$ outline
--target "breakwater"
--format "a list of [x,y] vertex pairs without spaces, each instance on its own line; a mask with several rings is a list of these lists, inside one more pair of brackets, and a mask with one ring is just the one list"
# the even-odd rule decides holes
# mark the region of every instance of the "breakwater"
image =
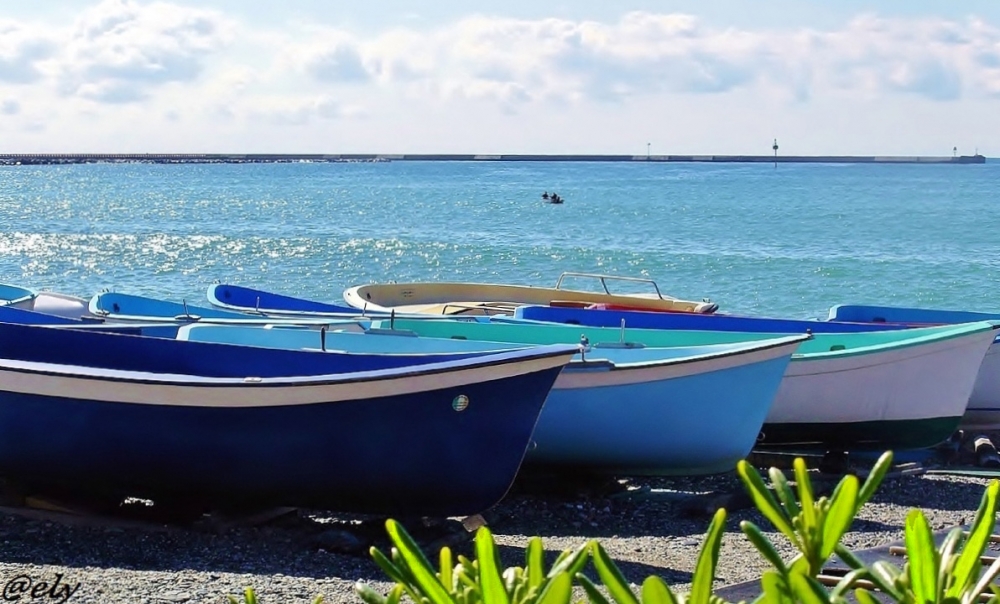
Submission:
[[0,154],[0,165],[27,165],[105,163],[277,163],[308,162],[346,162],[432,161],[569,162],[734,163],[823,163],[852,164],[951,164],[955,165],[984,164],[986,159],[983,155],[961,156],[786,156],[748,155],[598,155],[576,154]]

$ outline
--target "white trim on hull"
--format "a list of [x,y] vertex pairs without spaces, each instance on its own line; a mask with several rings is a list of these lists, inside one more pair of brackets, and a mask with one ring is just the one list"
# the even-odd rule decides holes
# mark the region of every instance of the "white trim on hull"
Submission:
[[[686,358],[677,362],[660,362],[645,364],[618,364],[606,371],[595,370],[587,372],[585,364],[574,360],[560,374],[553,389],[578,389],[646,383],[667,380],[728,369],[791,355],[807,336],[792,336],[771,341],[766,347],[752,348],[747,352],[738,350],[719,355],[707,355],[703,357]],[[598,368],[600,361],[599,349],[586,353],[586,358],[593,360]]]
[[0,391],[84,400],[150,405],[166,405],[228,408],[320,404],[391,396],[436,390],[517,376],[565,365],[573,352],[531,358],[513,358],[507,362],[484,365],[481,359],[468,364],[472,367],[435,370],[426,365],[407,372],[399,372],[399,377],[386,377],[383,371],[327,376],[284,378],[216,378],[120,371],[7,360],[0,361]]
[[503,284],[447,282],[426,282],[422,283],[397,283],[369,284],[348,288],[343,295],[345,302],[356,309],[382,313],[395,312],[440,315],[463,314],[510,314],[516,306],[524,304],[549,304],[555,301],[569,301],[587,303],[619,304],[650,310],[667,310],[702,313],[713,313],[718,305],[711,303],[684,300],[665,295],[659,298],[647,295],[623,293],[616,294],[556,288]]
[[809,424],[901,421],[962,416],[967,406],[982,361],[996,334],[992,329],[922,345],[901,347],[875,353],[791,361],[766,422],[770,424]]

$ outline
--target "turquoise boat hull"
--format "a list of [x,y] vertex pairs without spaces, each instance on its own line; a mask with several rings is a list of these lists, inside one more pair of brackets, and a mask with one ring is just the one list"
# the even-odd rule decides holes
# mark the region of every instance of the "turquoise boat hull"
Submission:
[[[794,350],[808,336],[794,335],[743,343],[671,348],[596,347],[580,352],[560,374],[539,418],[525,460],[526,468],[564,473],[612,475],[695,475],[729,471],[752,450]],[[412,336],[413,331],[376,329],[363,334],[296,328],[227,327],[197,324],[181,327],[177,338],[255,346],[280,347],[358,353],[447,355],[480,354],[522,347],[526,344]]]
[[[855,450],[876,450],[933,446],[952,435],[965,413],[979,369],[996,333],[997,323],[981,322],[961,325],[902,330],[849,333],[818,333],[800,344],[790,363],[764,425],[759,446]],[[573,343],[582,337],[595,346],[635,343],[651,347],[689,346],[733,342],[749,342],[782,334],[611,328],[563,325],[493,317],[473,321],[396,319],[395,326],[424,336],[487,340],[526,344]],[[387,322],[372,321],[377,328]]]

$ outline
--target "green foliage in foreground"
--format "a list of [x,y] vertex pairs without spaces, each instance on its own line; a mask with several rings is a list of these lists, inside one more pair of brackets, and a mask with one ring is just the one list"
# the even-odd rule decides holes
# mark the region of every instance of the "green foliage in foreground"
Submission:
[[[891,451],[881,456],[863,484],[853,475],[845,476],[830,495],[817,498],[802,458],[793,463],[794,489],[780,469],[768,470],[769,486],[755,468],[741,461],[736,471],[760,513],[799,551],[791,560],[784,560],[762,530],[749,520],[740,523],[742,532],[772,568],[760,577],[760,591],[752,604],[845,604],[850,593],[859,604],[880,604],[886,600],[902,604],[1000,604],[1000,590],[991,583],[1000,575],[1000,558],[984,570],[981,559],[994,528],[1000,483],[992,481],[986,489],[970,531],[954,528],[937,547],[924,513],[915,509],[907,515],[904,534],[907,557],[902,568],[881,560],[868,567],[840,542],[863,505],[872,497],[893,463]],[[405,599],[418,604],[570,604],[577,586],[590,604],[728,604],[712,590],[726,522],[726,510],[719,509],[711,522],[698,556],[689,593],[677,594],[658,576],[648,576],[637,593],[599,542],[594,540],[560,554],[551,567],[545,567],[543,540],[534,536],[526,546],[523,566],[503,568],[491,530],[481,526],[475,537],[475,560],[459,555],[456,560],[448,547],[442,548],[434,565],[405,530],[393,519],[385,524],[393,546],[388,555],[373,547],[370,555],[395,586],[385,595],[360,581],[355,591],[365,604],[399,604]],[[821,571],[834,554],[853,570],[843,577],[824,577]],[[247,588],[242,602],[229,595],[229,604],[259,604],[254,590]],[[592,563],[598,583],[582,573]],[[321,595],[312,604],[322,604]]]
[[[984,571],[980,559],[989,541],[996,518],[999,483],[993,480],[985,491],[974,522],[968,534],[955,528],[937,548],[925,516],[919,509],[910,511],[905,526],[906,563],[900,568],[881,560],[868,567],[840,542],[863,505],[872,497],[891,466],[893,456],[889,451],[880,458],[863,484],[853,475],[844,476],[830,496],[816,497],[803,459],[794,460],[794,489],[780,469],[769,470],[770,486],[752,466],[742,461],[736,470],[758,510],[799,552],[790,560],[783,560],[775,546],[753,522],[743,521],[740,529],[773,568],[762,575],[756,604],[847,604],[846,596],[851,592],[860,604],[879,604],[873,592],[900,604],[1000,604],[1000,591],[991,583],[1000,573],[1000,560]],[[658,576],[647,577],[637,594],[599,542],[592,540],[574,551],[564,551],[550,568],[544,568],[542,539],[533,537],[526,548],[524,566],[502,568],[491,532],[484,526],[475,534],[475,561],[458,555],[457,564],[447,546],[441,549],[437,566],[432,564],[400,524],[390,519],[386,525],[393,546],[388,556],[374,547],[370,555],[395,585],[386,596],[360,581],[355,589],[365,604],[399,604],[404,597],[418,604],[570,604],[575,584],[592,604],[726,604],[712,591],[727,513],[720,508],[712,520],[698,556],[690,593],[677,594]],[[853,570],[836,580],[821,575],[822,569],[834,553]],[[600,584],[582,574],[589,561],[593,566]]]

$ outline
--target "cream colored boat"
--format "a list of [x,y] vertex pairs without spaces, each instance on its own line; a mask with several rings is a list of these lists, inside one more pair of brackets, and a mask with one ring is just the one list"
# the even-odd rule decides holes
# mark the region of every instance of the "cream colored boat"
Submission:
[[[344,292],[344,300],[354,308],[370,312],[389,312],[443,315],[478,315],[511,314],[516,307],[523,305],[580,305],[601,304],[637,310],[712,313],[717,310],[718,305],[707,300],[701,302],[677,299],[663,294],[653,280],[586,273],[562,273],[554,288],[500,284],[441,282],[369,284],[350,288]],[[568,278],[593,279],[599,283],[601,291],[584,291],[564,288],[563,283]],[[611,293],[608,282],[650,285],[653,293]]]

